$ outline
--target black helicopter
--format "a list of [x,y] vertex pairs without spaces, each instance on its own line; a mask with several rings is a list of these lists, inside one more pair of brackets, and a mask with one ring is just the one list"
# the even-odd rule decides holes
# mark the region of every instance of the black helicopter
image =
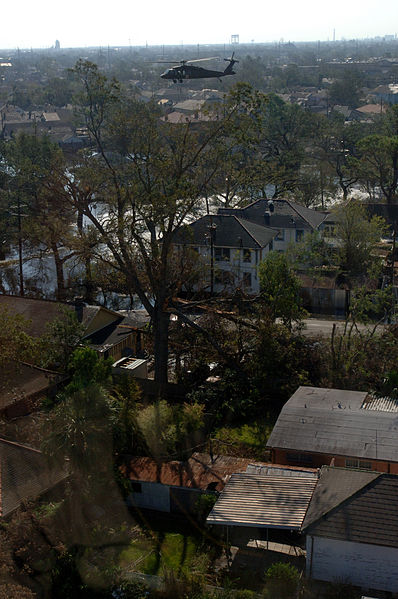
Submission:
[[[168,69],[163,73],[161,74],[161,78],[173,80],[174,83],[178,82],[182,83],[186,79],[216,78],[220,79],[227,75],[234,75],[235,73],[233,69],[234,64],[240,62],[234,59],[234,52],[229,60],[225,58],[223,59],[229,63],[224,71],[218,71],[196,66],[192,66],[190,63],[212,60],[210,58],[189,60],[182,60],[180,65]],[[158,61],[162,63],[167,61]]]

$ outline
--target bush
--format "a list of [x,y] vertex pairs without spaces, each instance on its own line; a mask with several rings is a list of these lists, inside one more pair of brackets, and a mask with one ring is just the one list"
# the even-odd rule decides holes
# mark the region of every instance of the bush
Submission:
[[298,569],[289,563],[278,562],[269,567],[266,573],[266,579],[269,581],[281,581],[288,582],[286,581],[297,583],[299,579],[299,573]]
[[277,562],[272,565],[266,572],[267,587],[272,591],[274,595],[281,598],[286,597],[286,598],[290,597],[295,593],[300,577],[298,569],[289,563]]

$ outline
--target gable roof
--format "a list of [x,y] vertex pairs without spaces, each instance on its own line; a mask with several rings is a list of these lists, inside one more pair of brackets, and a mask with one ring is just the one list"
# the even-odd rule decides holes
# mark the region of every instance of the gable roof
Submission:
[[0,295],[0,307],[6,307],[11,314],[18,314],[24,317],[28,321],[27,328],[27,333],[34,337],[38,337],[45,333],[46,324],[63,317],[65,312],[75,312],[78,320],[90,333],[102,328],[103,323],[96,324],[96,320],[100,314],[109,316],[108,320],[116,321],[124,317],[119,313],[99,305],[86,305],[82,303],[81,306],[64,303],[56,301],[7,295]]
[[[277,228],[292,228],[315,229],[319,227],[327,214],[307,208],[290,200],[284,199],[276,199],[272,200],[260,199],[243,208],[220,208],[218,214],[223,215],[227,214],[234,215],[240,218],[254,222],[263,226],[267,226]],[[272,204],[273,210],[269,211]],[[267,213],[267,218],[264,217]]]
[[6,516],[19,507],[22,501],[35,497],[54,486],[68,476],[66,471],[59,468],[50,469],[44,456],[40,451],[21,444],[4,439],[0,439],[0,516]]
[[373,471],[365,471],[342,468],[338,468],[327,466],[323,466],[320,472],[320,476],[305,518],[303,524],[303,530],[321,518],[365,486],[380,476],[380,473]]
[[235,215],[230,215],[218,214],[216,215],[207,215],[200,218],[186,227],[180,229],[176,234],[175,239],[175,243],[185,243],[193,245],[210,245],[209,236],[209,227],[215,226],[214,243],[214,247],[225,247],[255,249],[260,249],[268,245],[277,234],[276,230],[241,218]]
[[398,413],[366,409],[368,394],[364,392],[349,391],[308,387],[300,387],[283,407],[267,443],[267,447],[295,450],[313,453],[398,462]]
[[[366,481],[365,472],[351,471],[349,475],[352,483],[347,487],[345,498],[326,512],[316,518],[316,507],[313,514],[311,505],[310,505],[304,525],[306,532],[314,535],[354,542],[379,545],[398,548],[398,476],[386,474],[377,474],[373,479]],[[325,471],[329,487],[337,486],[343,498],[342,475],[340,469],[331,468]],[[316,488],[311,504],[325,491],[325,485]],[[366,473],[371,477],[373,473]]]

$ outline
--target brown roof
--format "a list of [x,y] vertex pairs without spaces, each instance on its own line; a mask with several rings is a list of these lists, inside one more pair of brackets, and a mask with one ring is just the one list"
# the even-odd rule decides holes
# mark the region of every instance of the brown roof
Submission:
[[60,377],[58,373],[22,363],[23,364],[11,364],[9,368],[4,372],[0,386],[0,410],[24,398],[37,397],[46,392]]
[[180,486],[190,488],[206,490],[212,482],[212,490],[221,491],[232,473],[244,472],[251,460],[244,458],[237,458],[229,456],[214,456],[213,462],[208,454],[194,453],[187,462],[176,461],[157,463],[154,459],[147,457],[133,457],[127,466],[122,467],[122,471],[131,480],[145,482],[155,482],[171,486]]
[[[45,333],[46,324],[63,317],[65,311],[73,311],[77,310],[74,305],[59,302],[51,300],[46,300],[8,295],[0,295],[0,308],[3,307],[7,308],[11,314],[18,314],[24,317],[28,322],[27,333],[34,337],[39,337]],[[98,313],[102,310],[115,315],[115,317],[122,317],[118,313],[101,306],[92,305],[83,305],[81,318],[77,317],[84,327],[88,327]]]
[[365,114],[379,114],[386,111],[385,107],[379,104],[369,104],[356,108],[356,111]]
[[62,304],[54,301],[17,297],[19,296],[0,295],[0,306],[8,309],[11,314],[18,314],[24,317],[29,323],[27,329],[28,334],[34,337],[40,337],[45,331],[45,327],[46,323],[50,322],[62,316]]

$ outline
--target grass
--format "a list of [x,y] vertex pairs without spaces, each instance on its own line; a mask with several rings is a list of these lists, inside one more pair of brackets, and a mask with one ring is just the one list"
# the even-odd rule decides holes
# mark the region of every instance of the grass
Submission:
[[154,533],[153,539],[143,538],[133,540],[130,545],[121,552],[119,558],[119,563],[122,568],[139,571],[145,574],[156,575],[161,575],[165,569],[172,570],[178,577],[182,574],[189,574],[193,560],[197,554],[199,539],[189,535],[184,535],[177,533],[165,532],[167,533]]
[[40,519],[44,518],[51,517],[57,512],[61,505],[62,505],[63,501],[57,502],[50,502],[42,503],[35,507],[34,512],[35,516]]

